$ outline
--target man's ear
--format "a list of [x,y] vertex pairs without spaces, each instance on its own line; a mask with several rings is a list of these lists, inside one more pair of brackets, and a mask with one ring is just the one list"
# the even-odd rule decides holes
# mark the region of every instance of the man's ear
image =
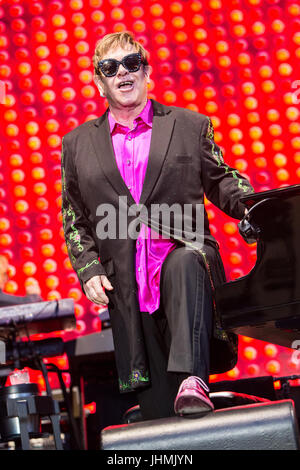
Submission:
[[152,72],[152,67],[149,65],[145,65],[144,68],[144,72],[147,78],[147,83],[150,83],[150,76]]
[[99,91],[101,97],[105,98],[105,96],[102,83],[101,79],[99,75],[94,75],[94,82]]

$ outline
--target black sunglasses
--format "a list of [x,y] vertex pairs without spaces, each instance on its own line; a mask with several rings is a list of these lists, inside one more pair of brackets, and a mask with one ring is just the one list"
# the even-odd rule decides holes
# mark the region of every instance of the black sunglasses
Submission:
[[126,56],[120,61],[113,59],[105,59],[100,61],[99,60],[97,70],[99,74],[99,68],[103,74],[107,77],[111,77],[116,75],[118,71],[120,64],[127,70],[131,73],[136,72],[140,69],[142,63],[147,65],[147,62],[142,57],[140,53],[133,53]]

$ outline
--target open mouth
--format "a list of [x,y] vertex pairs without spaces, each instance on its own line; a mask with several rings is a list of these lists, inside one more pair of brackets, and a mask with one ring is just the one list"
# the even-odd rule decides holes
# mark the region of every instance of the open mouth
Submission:
[[133,81],[127,80],[122,82],[118,85],[119,90],[120,89],[123,90],[131,90],[133,87]]

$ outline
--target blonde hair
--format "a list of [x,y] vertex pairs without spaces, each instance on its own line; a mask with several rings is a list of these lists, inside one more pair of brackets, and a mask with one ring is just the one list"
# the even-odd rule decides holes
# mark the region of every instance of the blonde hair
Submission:
[[120,47],[126,48],[128,46],[132,46],[137,52],[141,54],[142,60],[144,64],[148,63],[147,57],[148,53],[140,43],[134,39],[132,32],[124,31],[126,32],[120,32],[108,34],[96,43],[95,51],[92,59],[93,61],[94,71],[95,75],[99,75],[98,68],[98,63],[103,57],[110,49],[114,49]]

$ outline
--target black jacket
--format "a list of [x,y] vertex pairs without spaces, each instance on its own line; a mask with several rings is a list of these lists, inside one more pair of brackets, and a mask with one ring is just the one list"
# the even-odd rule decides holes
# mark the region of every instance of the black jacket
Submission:
[[[99,204],[111,204],[118,212],[120,196],[126,197],[128,207],[135,203],[117,167],[112,145],[106,111],[100,118],[84,123],[64,136],[62,147],[62,213],[65,236],[70,260],[82,286],[92,276],[106,274],[114,287],[114,291],[106,292],[110,300],[109,305],[121,391],[127,391],[148,384],[148,372],[143,347],[135,273],[135,240],[130,238],[100,239],[97,235],[97,225],[104,217],[96,214]],[[140,202],[148,210],[149,220],[140,213],[140,219],[160,232],[164,227],[156,219],[151,221],[151,207],[155,204],[178,204],[183,208],[185,204],[191,204],[193,208],[204,203],[204,194],[214,204],[231,217],[241,220],[245,209],[239,197],[253,191],[250,183],[235,170],[224,163],[221,151],[214,141],[212,122],[208,117],[186,109],[166,106],[153,100],[153,125],[149,159]],[[228,336],[221,328],[220,319],[215,318],[215,339],[217,343],[212,348],[212,364],[211,373],[223,372],[234,366],[237,358],[236,341],[228,341]],[[205,243],[201,250],[213,287],[225,280],[223,266],[219,256],[217,244],[209,229],[208,217],[204,212],[204,241],[215,246],[216,259],[208,259],[205,252]],[[185,233],[175,241],[180,245],[190,244],[191,234]],[[128,216],[128,225],[137,220],[138,211]],[[170,221],[169,231],[172,237],[174,222]],[[195,226],[196,221],[192,220],[191,228]]]

